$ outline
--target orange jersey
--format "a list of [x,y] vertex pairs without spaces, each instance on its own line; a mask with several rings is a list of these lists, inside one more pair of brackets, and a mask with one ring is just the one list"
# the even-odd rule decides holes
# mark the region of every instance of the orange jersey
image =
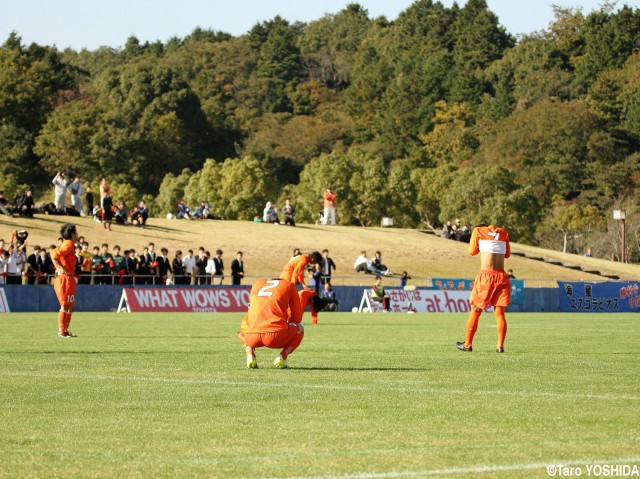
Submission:
[[291,282],[280,279],[262,279],[253,284],[251,291],[249,312],[244,318],[241,325],[241,332],[246,333],[259,333],[276,332],[288,329],[290,323],[300,323],[302,314],[298,292]]
[[72,240],[64,240],[63,243],[56,248],[51,251],[51,256],[52,260],[57,259],[68,274],[73,275],[75,271],[77,260],[75,253],[75,246]]
[[279,278],[285,279],[295,285],[298,282],[306,286],[304,279],[304,274],[306,266],[310,263],[310,259],[308,255],[298,255],[290,260],[285,266]]
[[468,251],[470,255],[474,256],[480,252],[484,252],[496,254],[503,254],[505,258],[510,258],[510,246],[509,233],[504,229],[490,225],[488,226],[480,226],[473,229]]
[[336,207],[336,195],[335,193],[331,193],[325,192],[324,195],[324,208],[328,208],[332,206]]

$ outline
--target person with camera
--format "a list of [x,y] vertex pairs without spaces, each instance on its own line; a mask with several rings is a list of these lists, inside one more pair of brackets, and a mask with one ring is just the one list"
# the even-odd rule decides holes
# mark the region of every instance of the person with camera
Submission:
[[64,172],[58,172],[54,178],[52,182],[55,188],[54,202],[56,209],[66,206],[67,180]]

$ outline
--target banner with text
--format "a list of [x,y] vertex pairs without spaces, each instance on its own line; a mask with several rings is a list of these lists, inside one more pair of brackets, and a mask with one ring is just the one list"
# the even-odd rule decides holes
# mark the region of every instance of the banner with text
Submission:
[[560,288],[559,301],[560,311],[566,312],[640,312],[640,283],[634,282],[625,283],[621,282],[613,282],[591,283],[558,282]]
[[[433,289],[436,290],[461,291],[472,291],[474,280],[467,279],[443,278],[433,278],[432,281]],[[524,280],[510,279],[511,287],[511,291],[510,304],[524,304],[525,293],[524,292]]]
[[250,294],[250,288],[164,288],[124,288],[118,311],[139,312],[204,312],[208,313],[215,312],[246,312],[249,306]]
[[[444,313],[468,313],[471,309],[469,298],[470,294],[466,291],[448,291],[417,289],[413,291],[406,291],[397,289],[385,288],[385,292],[389,295],[391,301],[390,308],[392,312],[407,312],[412,308],[417,312]],[[363,300],[368,304],[367,306],[371,312],[380,312],[383,310],[382,303],[371,300],[370,290],[364,290]],[[486,311],[493,311],[493,307],[489,306]],[[361,311],[364,304],[361,302]]]

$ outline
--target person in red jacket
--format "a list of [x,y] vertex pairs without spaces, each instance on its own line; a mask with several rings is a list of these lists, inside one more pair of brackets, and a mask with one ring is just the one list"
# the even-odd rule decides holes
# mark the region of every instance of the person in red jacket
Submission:
[[335,225],[336,223],[336,208],[337,206],[336,195],[329,186],[324,193],[324,199],[323,226],[328,224]]

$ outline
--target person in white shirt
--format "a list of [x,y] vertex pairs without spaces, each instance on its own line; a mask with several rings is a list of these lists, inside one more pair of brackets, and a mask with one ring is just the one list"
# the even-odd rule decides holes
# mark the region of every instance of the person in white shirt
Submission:
[[368,273],[370,272],[367,267],[369,261],[366,256],[366,251],[362,251],[355,261],[354,264],[354,270],[357,272],[361,272]]
[[13,244],[9,246],[9,260],[6,266],[7,277],[6,278],[6,284],[22,284],[22,275],[26,258],[25,254],[23,250],[25,244],[22,245],[15,248]]
[[71,197],[71,205],[76,208],[82,217],[86,216],[86,214],[83,206],[82,197],[85,191],[85,188],[79,177],[76,177],[73,182],[69,185],[67,189],[70,193]]
[[182,259],[185,271],[185,280],[184,284],[192,284],[192,279],[195,273],[196,259],[193,255],[193,252],[190,248]]
[[67,180],[64,172],[58,172],[52,181],[55,187],[55,192],[54,203],[56,208],[60,208],[66,206]]

